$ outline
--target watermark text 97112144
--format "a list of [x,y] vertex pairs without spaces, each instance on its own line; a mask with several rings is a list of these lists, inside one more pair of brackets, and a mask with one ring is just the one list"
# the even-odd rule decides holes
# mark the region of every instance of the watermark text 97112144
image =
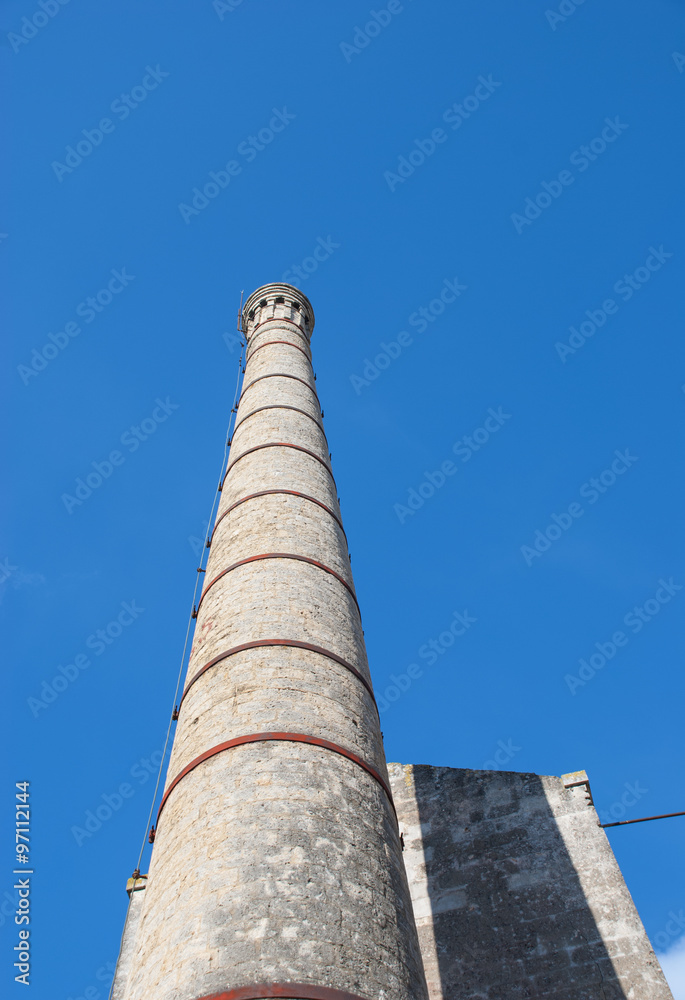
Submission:
[[12,873],[19,876],[13,887],[18,894],[18,900],[14,920],[19,938],[13,948],[15,955],[14,967],[17,971],[14,980],[30,986],[31,960],[30,932],[31,918],[31,878],[34,870],[30,867],[30,832],[31,826],[29,781],[23,781],[15,783],[15,868]]

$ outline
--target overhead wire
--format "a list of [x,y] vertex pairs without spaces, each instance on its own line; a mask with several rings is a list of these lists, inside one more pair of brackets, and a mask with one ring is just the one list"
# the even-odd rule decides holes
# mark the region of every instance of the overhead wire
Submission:
[[685,812],[681,811],[668,814],[664,814],[627,820],[618,821],[609,823],[600,823],[599,826],[605,829],[611,827],[626,825],[643,822],[681,816],[685,816]]
[[126,926],[136,886],[136,882],[140,877],[140,866],[148,837],[151,844],[154,840],[154,828],[151,823],[162,777],[176,709],[178,694],[186,663],[186,655],[193,622],[196,616],[197,591],[204,571],[203,562],[207,558],[214,521],[230,454],[230,444],[232,437],[244,368],[244,354],[247,343],[242,323],[242,303],[243,291],[241,297],[237,326],[238,331],[241,336],[241,347],[234,396],[226,432],[224,449],[217,489],[214,495],[206,530],[204,543],[200,556],[200,565],[197,570],[191,605],[172,705],[164,746],[147,820],[136,865],[132,875],[133,883],[128,902],[120,945],[111,986],[108,996],[111,1000],[113,990],[121,959]]

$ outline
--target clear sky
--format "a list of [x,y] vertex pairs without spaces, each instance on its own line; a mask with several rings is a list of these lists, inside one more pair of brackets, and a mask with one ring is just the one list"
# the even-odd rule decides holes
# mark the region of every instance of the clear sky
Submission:
[[[164,741],[196,577],[196,546],[213,502],[238,365],[234,330],[240,296],[271,280],[290,280],[309,295],[316,313],[314,358],[390,761],[558,774],[586,768],[601,816],[619,819],[683,810],[683,448],[685,364],[678,310],[685,256],[682,213],[685,5],[682,0],[587,0],[583,3],[417,0],[381,4],[273,0],[5,1],[1,14],[10,152],[0,243],[7,307],[3,393],[5,509],[0,573],[10,698],[2,701],[6,767],[0,802],[2,904],[12,900],[15,781],[30,780],[34,1000],[104,999],[127,904],[124,888],[146,830],[155,753]],[[685,929],[684,818],[616,828],[609,837],[649,935],[660,953],[676,947]],[[10,970],[17,929],[0,907],[0,980],[10,996],[23,995]],[[105,821],[84,836],[87,814],[99,810]]]

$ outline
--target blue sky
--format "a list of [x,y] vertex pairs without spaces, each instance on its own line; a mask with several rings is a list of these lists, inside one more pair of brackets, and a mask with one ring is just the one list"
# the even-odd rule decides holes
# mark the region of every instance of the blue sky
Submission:
[[[580,6],[496,0],[406,1],[377,6],[276,0],[81,4],[7,0],[1,13],[10,158],[0,240],[7,304],[3,400],[5,504],[0,573],[10,695],[4,702],[3,903],[11,886],[14,781],[32,782],[34,998],[104,997],[127,906],[124,890],[146,826],[155,754],[163,744],[196,576],[196,546],[213,501],[239,363],[233,332],[240,296],[271,280],[291,280],[309,295],[318,318],[312,346],[369,650],[389,760],[466,767],[495,766],[552,775],[586,768],[598,809],[613,819],[684,810],[682,719],[683,524],[682,463],[685,370],[677,309],[683,278],[682,107],[685,90],[685,4],[680,0],[587,0]],[[683,818],[610,830],[611,842],[651,939],[660,953],[678,945],[685,894],[682,855]],[[73,833],[105,800],[115,803],[122,782],[131,791],[100,827],[85,838]],[[16,929],[2,918],[3,981]]]

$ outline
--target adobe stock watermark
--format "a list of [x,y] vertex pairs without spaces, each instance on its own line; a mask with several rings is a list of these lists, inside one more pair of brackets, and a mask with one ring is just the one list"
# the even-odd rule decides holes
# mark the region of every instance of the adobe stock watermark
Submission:
[[[519,235],[548,209],[576,179],[572,170],[564,169],[559,172],[556,179],[550,182],[541,181],[541,189],[533,198],[527,197],[524,203],[523,214],[515,213],[509,215],[516,231]],[[586,145],[582,145],[571,153],[569,161],[572,165],[578,167],[578,173],[585,172],[629,126],[622,123],[616,115],[613,119],[605,118],[605,125],[600,134],[594,138]]]
[[502,740],[497,740],[497,749],[493,755],[493,758],[487,760],[481,765],[480,770],[500,770],[513,759],[516,754],[522,750],[522,747],[515,745],[511,736],[506,743]]
[[[672,909],[668,914],[669,919],[665,925],[664,930],[657,932],[652,939],[655,946],[664,951],[669,950],[669,955],[676,955],[680,952],[685,951],[685,910],[681,909],[676,914]],[[661,952],[658,956],[664,970],[664,974],[668,977],[668,963],[664,961],[665,955]],[[676,947],[672,947],[676,941]],[[682,940],[677,942],[678,937]]]
[[245,344],[240,334],[236,331],[229,330],[223,332],[222,337],[231,355],[237,349],[241,352]]
[[[178,209],[184,222],[188,225],[194,216],[198,216],[221,191],[226,189],[234,178],[242,174],[243,166],[237,159],[230,159],[223,168],[209,173],[209,180],[205,182],[202,188],[193,187],[190,203],[178,203]],[[282,109],[272,108],[272,116],[267,125],[250,135],[237,146],[237,153],[248,163],[253,162],[257,155],[273,142],[277,134],[283,131],[297,117],[284,106]]]
[[10,923],[14,925],[14,917],[18,908],[19,900],[19,892],[15,889],[13,893],[4,890],[2,901],[0,903],[0,927],[4,926],[7,917],[11,918]]
[[143,786],[152,776],[156,775],[163,758],[163,750],[156,750],[147,758],[140,758],[129,770],[129,776],[137,782],[137,788],[128,781],[119,784],[115,790],[109,793],[103,792],[100,796],[97,804],[91,809],[86,810],[81,825],[71,825],[70,830],[78,847],[82,847],[85,841],[92,838],[123,806],[126,801],[133,798],[138,788]]
[[[577,693],[578,688],[583,687],[609,662],[613,660],[619,650],[628,645],[631,636],[618,629],[612,635],[610,640],[603,642],[596,642],[592,653],[578,661],[580,666],[577,675],[567,673],[563,678],[573,696]],[[658,588],[653,597],[646,600],[642,606],[635,606],[623,617],[623,623],[632,634],[636,635],[659,614],[663,606],[670,602],[684,586],[674,582],[670,576],[668,580],[660,578]]]
[[[447,629],[440,633],[437,638],[432,638],[420,646],[417,652],[418,658],[427,661],[427,666],[433,666],[455,642],[457,638],[462,637],[478,619],[469,615],[468,609],[462,612],[454,611],[453,618]],[[414,682],[423,676],[425,670],[417,663],[410,663],[407,667],[405,672],[390,675],[391,684],[385,687],[382,693],[375,695],[380,714],[386,712],[394,702],[398,701],[402,695],[407,692]]]
[[285,271],[281,277],[281,282],[293,283],[293,277],[302,282],[318,270],[319,265],[329,259],[336,250],[340,248],[341,244],[334,241],[330,235],[325,238],[318,237],[311,255],[307,256],[298,264],[291,264],[289,269]]
[[576,11],[577,7],[583,4],[586,0],[562,0],[556,11],[549,9],[545,11],[546,18],[552,30],[555,31],[558,25],[564,23]]
[[[402,351],[413,344],[413,338],[407,331],[401,330],[393,341],[379,343],[381,350],[372,360],[365,358],[361,376],[352,373],[349,377],[356,394],[360,395],[363,388],[367,387],[402,354]],[[407,325],[422,333],[444,313],[447,306],[452,304],[468,287],[455,279],[444,279],[442,287],[437,297],[431,300],[427,306],[422,306],[408,316]]]
[[217,14],[220,21],[224,20],[226,14],[231,13],[245,1],[243,0],[213,0],[213,8]]
[[[533,546],[521,545],[520,550],[526,564],[530,567],[535,559],[541,557],[586,511],[580,502],[572,502],[562,514],[552,514],[550,524],[543,530],[536,530]],[[582,484],[579,490],[580,496],[588,500],[588,506],[595,504],[637,460],[639,458],[630,454],[628,448],[621,452],[616,449],[614,461],[597,476]]]
[[36,586],[45,584],[46,580],[42,574],[21,569],[20,566],[10,563],[9,557],[5,557],[0,563],[0,603],[4,595],[4,585],[11,581],[11,586],[15,590],[28,586]]
[[8,41],[16,55],[23,46],[27,44],[60,12],[61,8],[67,4],[70,0],[38,0],[38,8],[29,19],[26,15],[22,19],[20,33],[11,32],[7,34]]
[[12,575],[12,574],[18,570],[18,566],[9,563],[9,557],[5,557],[0,563],[0,584],[5,583]]
[[[89,985],[80,991],[78,996],[69,996],[65,1000],[106,1000],[106,996],[115,974],[116,970],[116,963],[112,961],[108,961],[97,969],[94,976],[98,983],[104,984],[99,988],[95,985]],[[99,992],[103,988],[106,992]]]
[[[438,147],[448,139],[448,134],[441,126],[432,130],[429,138],[414,140],[413,146],[406,156],[400,155],[394,172],[387,170],[382,174],[392,193],[432,156]],[[483,102],[489,99],[501,83],[494,80],[491,74],[486,77],[479,75],[477,84],[472,94],[455,103],[445,110],[442,116],[443,122],[449,125],[452,130],[456,130],[479,109]]]
[[[394,503],[393,509],[402,525],[408,517],[413,515],[444,485],[448,478],[456,474],[458,467],[450,460],[444,460],[438,470],[432,472],[424,471],[425,478],[417,488],[408,489],[406,504]],[[492,435],[497,433],[511,416],[501,406],[496,409],[489,408],[482,425],[478,427],[469,435],[465,435],[454,443],[451,450],[465,463],[489,441]]]
[[[91,462],[92,470],[75,480],[74,494],[62,493],[61,498],[67,512],[71,515],[76,507],[80,507],[104,482],[112,476],[114,469],[124,464],[126,456],[118,450],[111,450],[105,460]],[[158,397],[155,400],[156,405],[149,417],[142,420],[139,425],[131,425],[120,437],[120,443],[131,453],[136,452],[142,443],[155,433],[159,425],[167,420],[173,411],[179,408],[179,404],[171,403],[169,395],[163,400]]]
[[[34,696],[27,697],[27,705],[34,718],[56,701],[67,689],[79,679],[81,673],[92,665],[92,659],[84,653],[77,653],[67,665],[58,665],[56,675],[49,681],[43,681],[38,697]],[[111,621],[88,636],[83,644],[99,658],[145,610],[137,605],[135,599],[120,603],[121,609]]]
[[632,784],[625,782],[623,794],[610,806],[606,809],[598,810],[598,815],[601,823],[606,824],[619,821],[626,815],[627,810],[637,804],[641,798],[649,793],[648,788],[641,788],[639,780],[637,780]]
[[678,72],[682,74],[685,70],[685,53],[674,51],[672,55],[673,60]]
[[[48,364],[70,345],[73,339],[81,333],[81,327],[76,321],[69,321],[56,333],[49,332],[47,335],[49,343],[44,344],[41,349],[32,348],[30,365],[17,365],[17,371],[24,385],[28,385],[31,378],[35,377],[47,368]],[[92,323],[109,305],[115,296],[121,293],[136,276],[127,273],[126,267],[119,269],[112,268],[110,272],[112,276],[104,287],[78,304],[75,308],[76,315],[83,319],[86,324]]]
[[[65,174],[71,174],[94,150],[102,144],[105,135],[111,134],[117,125],[107,117],[100,119],[97,127],[90,129],[81,129],[82,138],[73,145],[66,146],[64,162],[54,160],[51,165],[57,179],[62,182]],[[157,63],[154,68],[149,65],[145,66],[146,74],[139,85],[134,86],[129,93],[122,93],[110,103],[110,110],[122,122],[145,100],[150,92],[156,89],[163,80],[171,74],[161,69]]]
[[370,10],[370,20],[360,27],[356,24],[352,44],[344,41],[339,44],[340,51],[348,64],[352,61],[352,57],[359,54],[370,45],[371,41],[390,25],[392,18],[403,11],[404,7],[400,0],[390,0],[380,11]]
[[[604,300],[600,308],[585,311],[586,320],[581,321],[578,328],[574,326],[569,327],[571,335],[567,344],[559,341],[555,343],[555,348],[561,361],[566,364],[567,356],[575,354],[597,330],[604,326],[608,317],[617,314],[620,305],[614,300],[610,298]],[[638,267],[631,273],[626,273],[613,285],[613,290],[624,302],[628,302],[651,278],[652,274],[658,272],[666,261],[673,256],[673,252],[666,252],[661,244],[658,249],[650,247],[644,265]]]
[[201,532],[201,536],[195,535],[188,536],[188,542],[193,552],[198,559],[200,559],[205,546],[209,522],[205,519]]

